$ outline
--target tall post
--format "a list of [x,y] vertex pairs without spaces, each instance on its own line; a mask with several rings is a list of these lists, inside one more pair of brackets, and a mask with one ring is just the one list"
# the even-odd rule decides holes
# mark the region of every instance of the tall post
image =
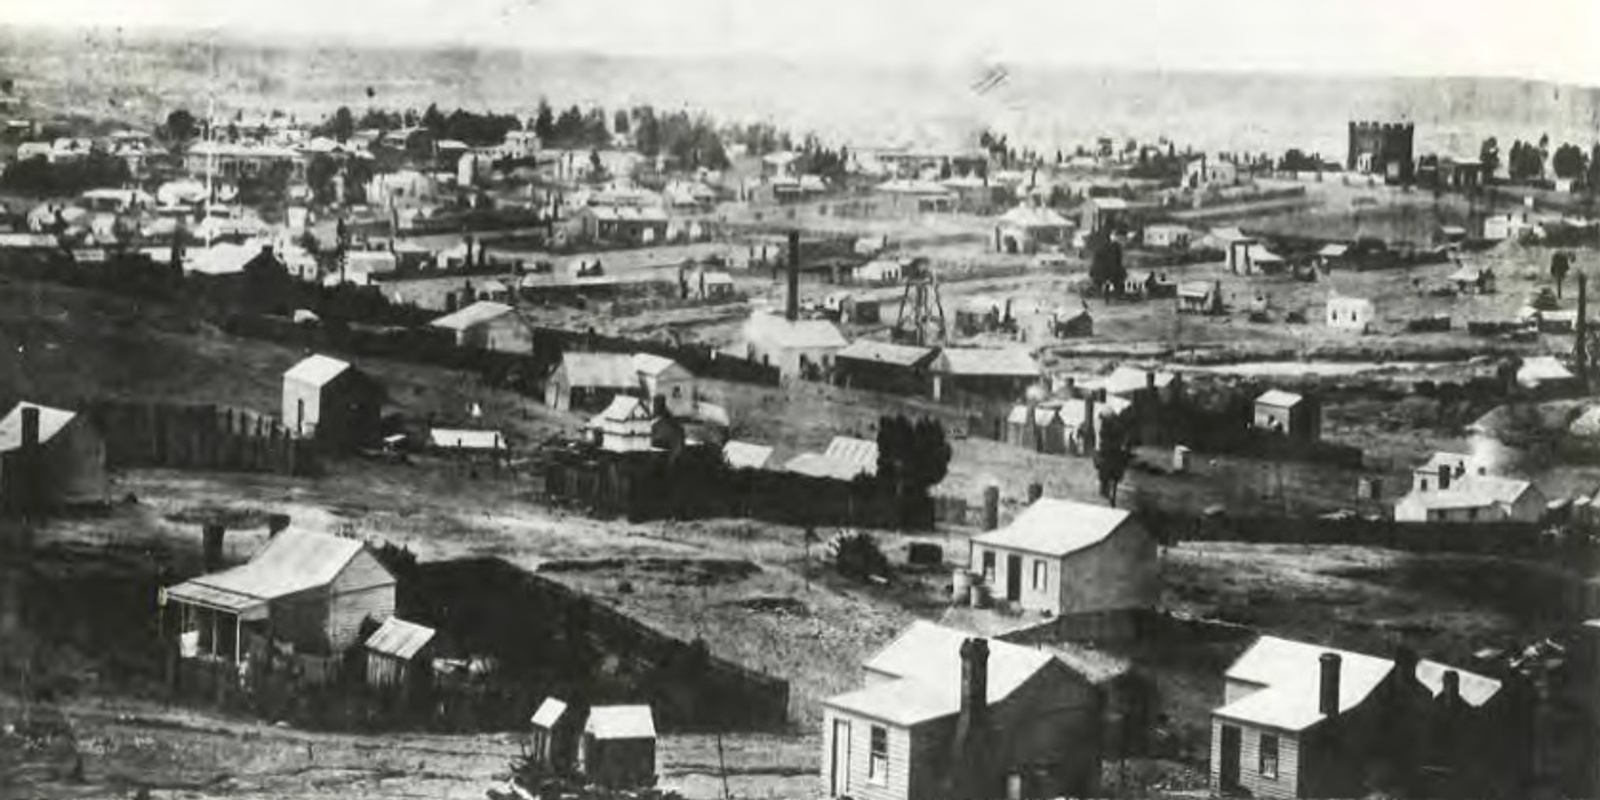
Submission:
[[1587,334],[1588,322],[1587,318],[1586,275],[1579,269],[1577,277],[1578,299],[1575,327],[1576,336],[1573,359],[1580,384],[1587,390],[1589,380],[1589,355],[1587,351]]

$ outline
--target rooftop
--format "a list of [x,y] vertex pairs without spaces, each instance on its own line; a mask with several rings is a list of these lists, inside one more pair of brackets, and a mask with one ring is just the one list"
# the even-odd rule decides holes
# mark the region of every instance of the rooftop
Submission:
[[409,660],[416,656],[435,636],[435,629],[402,620],[397,617],[389,617],[365,642],[366,650],[404,660]]
[[325,385],[352,367],[347,362],[324,355],[315,354],[300,361],[284,373],[284,379],[315,386]]
[[[1227,679],[1259,685],[1263,688],[1217,710],[1217,715],[1291,731],[1302,730],[1326,718],[1319,709],[1320,659],[1325,652],[1340,655],[1339,711],[1343,713],[1360,705],[1394,668],[1394,662],[1388,659],[1264,635],[1230,667],[1226,674]],[[1499,681],[1456,669],[1459,674],[1461,696],[1470,706],[1481,706],[1499,692]],[[1442,691],[1444,674],[1454,668],[1435,662],[1419,659],[1415,678],[1436,697]]]
[[639,379],[633,356],[616,353],[565,352],[562,357],[561,368],[565,370],[568,383],[572,387],[630,389],[638,387]]
[[77,413],[26,402],[19,402],[0,422],[0,452],[7,452],[21,448],[22,409],[27,408],[35,408],[39,410],[39,443],[48,442],[76,417]]
[[656,734],[651,707],[646,705],[630,705],[626,706],[597,706],[592,708],[584,731],[597,739],[605,740],[654,738]]
[[1001,548],[1021,550],[1042,555],[1060,557],[1092,546],[1104,540],[1128,520],[1129,511],[1093,505],[1065,499],[1041,498],[1033,503],[1006,526],[973,538],[972,542]]
[[512,312],[512,307],[503,303],[488,301],[479,301],[452,313],[434,320],[430,323],[432,327],[449,330],[462,331],[490,321]]
[[828,458],[855,465],[859,473],[873,475],[877,474],[879,454],[878,444],[874,441],[844,436],[834,436],[824,454]]
[[723,453],[730,467],[737,469],[765,469],[772,457],[774,447],[736,440],[730,440],[723,446]]
[[567,703],[554,697],[546,697],[542,702],[530,720],[532,725],[548,729],[553,728],[568,709]]
[[989,349],[973,348],[949,348],[942,351],[936,362],[936,370],[950,375],[1018,377],[1039,377],[1041,370],[1031,353],[1019,348]]
[[836,359],[847,359],[877,362],[899,366],[910,367],[934,355],[936,350],[932,348],[898,344],[868,339],[857,339],[836,354]]
[[[973,635],[919,619],[864,664],[868,671],[899,678],[833,697],[825,701],[827,705],[902,725],[909,725],[957,713],[960,707],[961,645]],[[989,640],[987,700],[991,704],[1000,703],[1056,658],[1048,651],[1020,646],[997,640]]]
[[749,331],[749,338],[783,348],[844,348],[849,342],[834,324],[826,320],[801,320],[791,321],[781,316],[759,312],[752,316]]
[[167,591],[168,597],[236,611],[252,608],[266,602],[330,583],[365,546],[359,540],[306,531],[286,530],[276,535],[247,563],[224,571],[195,578]]
[[1304,398],[1298,394],[1277,389],[1273,389],[1265,392],[1256,398],[1256,404],[1285,408],[1291,408],[1302,402]]
[[476,450],[498,450],[505,447],[505,442],[501,432],[494,430],[432,428],[429,433],[430,442],[434,447]]

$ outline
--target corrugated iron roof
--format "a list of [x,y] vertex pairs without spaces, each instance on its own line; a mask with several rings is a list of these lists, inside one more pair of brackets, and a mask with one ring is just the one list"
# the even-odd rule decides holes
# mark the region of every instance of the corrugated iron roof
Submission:
[[0,422],[0,452],[16,450],[21,447],[22,410],[26,408],[35,408],[39,410],[39,440],[41,444],[49,441],[70,423],[77,415],[73,412],[44,406],[28,402],[19,402]]
[[856,463],[835,458],[819,453],[810,452],[799,454],[784,465],[787,471],[812,477],[849,481],[861,474],[860,466]]
[[390,617],[369,637],[364,646],[369,651],[405,660],[411,660],[429,643],[434,639],[436,632],[431,628],[402,620],[397,617]]
[[585,729],[586,733],[597,739],[605,740],[655,738],[656,734],[651,707],[646,705],[628,705],[626,706],[599,706],[591,708]]
[[323,386],[350,369],[351,365],[347,362],[324,355],[316,354],[303,359],[284,373],[284,379],[315,386]]
[[973,538],[972,543],[1025,551],[1050,556],[1061,557],[1101,542],[1126,522],[1130,514],[1125,510],[1093,505],[1065,499],[1041,498],[1028,507],[1007,526]]
[[1125,365],[1116,368],[1105,380],[1104,387],[1109,395],[1120,395],[1140,391],[1149,387],[1149,375],[1154,374],[1154,384],[1157,389],[1165,389],[1176,379],[1175,373],[1163,371],[1153,371]]
[[879,449],[875,441],[843,436],[836,436],[830,442],[825,452],[826,457],[857,466],[859,473],[875,475],[878,467]]
[[842,348],[848,345],[848,341],[834,324],[825,320],[802,320],[790,321],[783,317],[759,312],[751,317],[748,339],[776,349],[815,349]]

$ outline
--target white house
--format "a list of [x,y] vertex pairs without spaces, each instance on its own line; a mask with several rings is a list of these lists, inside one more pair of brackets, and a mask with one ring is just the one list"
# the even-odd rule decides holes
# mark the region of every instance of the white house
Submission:
[[629,395],[617,395],[605,409],[590,420],[585,427],[590,433],[596,445],[606,450],[621,452],[639,452],[653,449],[652,436],[656,419],[644,401]]
[[[1508,522],[1539,523],[1547,509],[1547,499],[1539,489],[1526,480],[1467,472],[1444,480],[1442,489],[1438,483],[1425,490],[1416,488],[1396,503],[1394,517],[1397,522]],[[1416,478],[1419,487],[1423,478]]]
[[1370,300],[1365,298],[1333,296],[1327,301],[1326,312],[1327,327],[1364,333],[1369,330],[1375,316],[1375,304]]
[[970,568],[994,589],[995,597],[1025,610],[1062,615],[1154,608],[1160,593],[1155,541],[1127,511],[1062,499],[1040,498],[1007,526],[971,539]]

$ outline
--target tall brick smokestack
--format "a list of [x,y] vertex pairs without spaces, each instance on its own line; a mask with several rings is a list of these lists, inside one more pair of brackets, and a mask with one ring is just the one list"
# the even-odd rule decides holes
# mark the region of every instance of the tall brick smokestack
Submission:
[[786,312],[786,318],[791,321],[798,321],[799,311],[799,296],[800,236],[798,231],[790,231],[788,235],[788,258]]

